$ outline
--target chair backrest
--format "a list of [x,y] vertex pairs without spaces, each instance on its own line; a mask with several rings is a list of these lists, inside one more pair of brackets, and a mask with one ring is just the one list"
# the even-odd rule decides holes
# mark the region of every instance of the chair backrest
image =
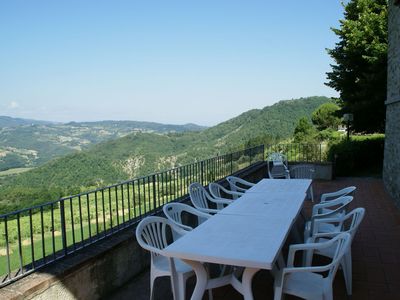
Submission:
[[[328,280],[332,283],[337,270],[339,266],[344,254],[348,251],[351,243],[351,237],[349,233],[343,232],[338,234],[331,239],[315,243],[297,244],[289,246],[289,251],[287,267],[282,270],[286,273],[296,272],[296,269],[300,269],[305,272],[313,272],[317,273],[328,272],[326,276],[330,279]],[[333,254],[330,263],[326,265],[294,267],[295,252],[301,250],[312,254],[325,249],[333,249]]]
[[[314,205],[312,209],[312,219],[315,218],[325,218],[334,216],[341,213],[345,212],[350,203],[352,202],[353,198],[352,196],[343,196],[333,200],[317,204]],[[323,209],[329,209],[329,212],[327,212]]]
[[340,197],[343,196],[349,195],[354,196],[354,192],[356,189],[356,187],[355,186],[351,186],[344,188],[335,192],[321,194],[321,202],[329,201]]
[[314,177],[315,170],[313,166],[309,164],[300,164],[302,165],[297,165],[290,169],[290,176],[291,178],[302,179],[313,179]]
[[223,190],[225,190],[220,184],[216,183],[210,183],[208,187],[209,189],[210,194],[215,198],[222,198]]
[[229,176],[225,178],[228,182],[232,191],[239,192],[244,192],[248,190],[250,188],[256,184],[247,181],[241,178],[234,176]]
[[204,212],[208,212],[210,209],[208,202],[208,201],[212,201],[212,198],[207,191],[200,183],[195,182],[189,185],[189,193],[191,201],[195,208],[199,209],[199,210]]
[[136,229],[136,237],[137,241],[141,247],[151,252],[151,256],[163,255],[163,249],[168,246],[167,229],[169,226],[172,231],[177,229],[172,227],[171,223],[167,219],[160,217],[154,216],[150,216],[142,220],[138,225]]
[[[320,203],[313,206],[311,220],[310,235],[315,231],[315,222],[320,219],[335,218],[337,219],[345,215],[347,208],[354,198],[351,196],[344,196],[337,199],[326,202]],[[324,209],[330,209],[327,213]]]
[[[329,219],[331,218],[323,219],[319,219],[315,221],[314,231],[312,235],[313,235],[314,239],[318,239],[320,237],[324,238],[324,237],[337,235],[338,233],[343,232],[349,233],[351,237],[351,241],[353,240],[358,228],[362,221],[364,217],[365,213],[365,208],[360,207],[356,208],[347,214],[338,218]],[[318,233],[318,228],[320,223],[337,223],[340,225],[341,231],[327,234],[328,233]],[[347,225],[348,220],[351,222]]]
[[268,155],[266,160],[269,162],[282,162],[287,164],[287,158],[284,154],[277,152],[273,152]]
[[288,178],[288,165],[287,158],[284,154],[276,152],[275,153],[271,153],[266,157],[268,173],[269,178]]
[[211,217],[211,215],[207,214],[196,209],[188,205],[182,203],[178,203],[168,203],[163,206],[163,211],[167,218],[171,222],[185,230],[190,231],[194,228],[190,225],[184,224],[184,214],[186,213],[193,216],[197,217],[197,221],[198,225],[205,221],[207,219]]
[[211,196],[215,198],[216,199],[227,200],[229,201],[234,200],[243,195],[243,192],[239,192],[226,189],[226,188],[219,184],[214,182],[215,183],[210,183],[208,186]]

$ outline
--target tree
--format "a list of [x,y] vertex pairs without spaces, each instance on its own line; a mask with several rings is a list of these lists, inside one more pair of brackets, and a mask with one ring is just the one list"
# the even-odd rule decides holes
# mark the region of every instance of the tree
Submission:
[[312,114],[312,121],[314,125],[319,129],[317,130],[324,130],[329,128],[334,129],[336,130],[338,126],[341,122],[341,120],[337,115],[338,110],[340,109],[339,106],[334,103],[330,102],[323,104],[316,109]]
[[294,141],[297,143],[315,143],[316,141],[316,134],[317,134],[316,130],[311,123],[307,117],[302,117],[298,122],[294,131]]
[[354,113],[353,130],[360,132],[383,132],[385,124],[385,108],[387,73],[387,25],[388,7],[387,0],[350,0],[345,6],[344,20],[340,21],[340,29],[331,29],[340,38],[334,49],[327,49],[328,53],[335,61],[337,65],[331,65],[332,71],[327,73],[328,85],[340,93],[339,104],[342,108],[342,113]]

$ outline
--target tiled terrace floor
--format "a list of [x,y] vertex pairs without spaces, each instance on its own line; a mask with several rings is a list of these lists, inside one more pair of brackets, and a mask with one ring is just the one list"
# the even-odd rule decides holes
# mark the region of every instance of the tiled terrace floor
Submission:
[[[322,181],[314,183],[314,191],[317,200],[321,193],[337,190],[346,186],[355,185],[357,189],[351,208],[360,207],[366,207],[366,215],[355,238],[352,246],[353,264],[353,297],[346,296],[344,281],[340,270],[338,271],[334,284],[334,299],[377,299],[381,300],[400,299],[400,211],[394,205],[391,199],[384,190],[383,184],[380,179],[368,178],[342,178],[331,181]],[[112,295],[110,299],[131,299],[140,300],[149,299],[149,272],[145,272]],[[259,271],[253,279],[253,291],[255,299],[273,299],[273,279],[267,271]],[[155,293],[155,299],[173,299],[168,278],[161,278],[156,280]],[[213,289],[214,300],[230,300],[243,299],[241,295],[230,286]],[[195,283],[195,278],[188,283],[187,299],[189,299]],[[310,211],[311,203],[307,202],[305,210],[306,216]],[[286,299],[295,299],[297,298],[286,295]]]

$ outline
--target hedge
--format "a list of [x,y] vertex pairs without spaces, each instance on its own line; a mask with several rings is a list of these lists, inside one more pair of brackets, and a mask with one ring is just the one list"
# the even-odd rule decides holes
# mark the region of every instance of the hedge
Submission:
[[328,159],[335,163],[335,175],[338,176],[372,175],[381,175],[382,171],[384,151],[384,134],[374,134],[372,135],[368,135],[352,136],[350,140],[344,139],[331,145],[330,146],[328,152]]

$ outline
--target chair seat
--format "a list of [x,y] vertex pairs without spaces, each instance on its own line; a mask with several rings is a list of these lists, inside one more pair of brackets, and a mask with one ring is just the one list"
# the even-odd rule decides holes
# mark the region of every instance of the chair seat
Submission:
[[[164,271],[168,276],[170,273],[170,267],[168,258],[163,256],[158,256],[154,257],[153,262],[154,266],[160,271]],[[177,273],[184,273],[192,271],[192,268],[181,260],[179,259],[174,259],[175,265],[175,266]]]
[[327,282],[322,275],[314,273],[298,272],[294,273],[291,273],[286,276],[283,288],[284,293],[295,295],[305,299],[323,299],[324,289]]

